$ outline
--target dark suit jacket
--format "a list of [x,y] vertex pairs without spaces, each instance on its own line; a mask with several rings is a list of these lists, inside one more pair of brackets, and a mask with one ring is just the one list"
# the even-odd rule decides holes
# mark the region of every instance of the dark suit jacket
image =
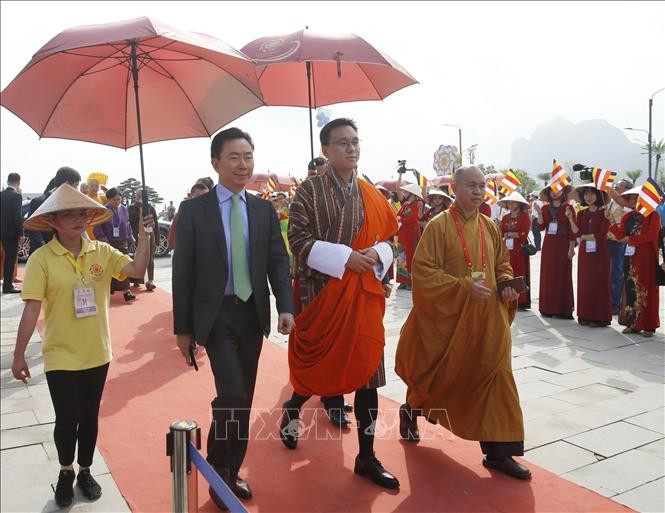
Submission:
[[23,235],[23,222],[21,214],[22,198],[21,194],[12,188],[8,187],[0,193],[0,241],[18,241],[19,237]]
[[[228,263],[225,237],[216,190],[214,189],[205,195],[183,202],[179,210],[172,278],[172,291],[175,334],[194,334],[197,343],[205,346],[215,320],[220,313],[228,276]],[[270,330],[270,307],[268,281],[275,296],[279,313],[294,313],[293,300],[288,257],[275,210],[271,203],[247,193],[247,202],[250,248],[249,263],[254,301],[261,328],[267,337]]]

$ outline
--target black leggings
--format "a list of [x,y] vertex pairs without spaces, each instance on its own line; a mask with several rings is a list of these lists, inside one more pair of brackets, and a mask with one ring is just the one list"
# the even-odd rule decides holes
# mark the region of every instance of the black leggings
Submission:
[[60,464],[64,466],[73,465],[76,443],[78,439],[78,464],[83,467],[91,467],[98,431],[98,416],[101,399],[109,366],[108,363],[101,366],[80,371],[70,371],[58,370],[46,372],[47,381],[56,417],[54,432],[54,438]]
[[[366,459],[372,457],[374,453],[373,449],[374,437],[374,422],[377,418],[378,406],[378,394],[375,388],[358,389],[355,393],[354,402],[354,410],[358,425],[359,454],[362,459]],[[305,402],[309,399],[309,396],[301,396],[294,392],[286,405],[287,409],[296,409],[300,410]],[[295,417],[289,411],[289,419]]]

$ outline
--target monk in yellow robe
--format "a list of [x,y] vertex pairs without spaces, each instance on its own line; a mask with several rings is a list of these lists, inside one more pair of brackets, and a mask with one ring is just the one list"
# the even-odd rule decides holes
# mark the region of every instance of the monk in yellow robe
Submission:
[[400,435],[408,441],[419,441],[416,415],[424,415],[431,422],[440,424],[461,438],[480,441],[484,457],[483,464],[517,478],[529,479],[530,471],[511,457],[523,455],[524,428],[518,394],[511,367],[511,339],[510,326],[516,313],[518,294],[511,286],[504,289],[501,296],[497,293],[497,284],[513,278],[508,253],[495,222],[477,211],[485,197],[485,179],[478,167],[460,168],[455,174],[455,201],[452,207],[435,218],[428,224],[415,254],[412,267],[413,281],[413,308],[402,329],[396,355],[396,372],[408,386],[406,402],[400,409]]

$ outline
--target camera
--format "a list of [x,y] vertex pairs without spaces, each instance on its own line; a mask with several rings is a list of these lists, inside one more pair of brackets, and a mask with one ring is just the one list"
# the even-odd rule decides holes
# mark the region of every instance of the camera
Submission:
[[398,160],[398,166],[397,173],[402,174],[406,173],[407,172],[406,165],[406,160]]
[[585,182],[589,182],[593,181],[592,168],[579,163],[573,165],[572,168],[574,172],[579,172],[580,179]]

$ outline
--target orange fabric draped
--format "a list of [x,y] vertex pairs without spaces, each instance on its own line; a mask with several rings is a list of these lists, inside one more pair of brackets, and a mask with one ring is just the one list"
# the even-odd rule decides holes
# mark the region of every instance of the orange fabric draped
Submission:
[[[296,326],[290,335],[288,353],[291,383],[296,393],[306,396],[317,395],[329,396],[353,392],[365,386],[379,366],[385,343],[383,321],[385,302],[382,285],[372,269],[360,274],[347,270],[341,279],[331,278],[321,292],[296,317]],[[397,221],[395,213],[380,192],[371,185],[358,180],[365,211],[365,220],[352,244],[352,249],[358,250],[370,247],[379,242],[388,240],[397,232]]]

